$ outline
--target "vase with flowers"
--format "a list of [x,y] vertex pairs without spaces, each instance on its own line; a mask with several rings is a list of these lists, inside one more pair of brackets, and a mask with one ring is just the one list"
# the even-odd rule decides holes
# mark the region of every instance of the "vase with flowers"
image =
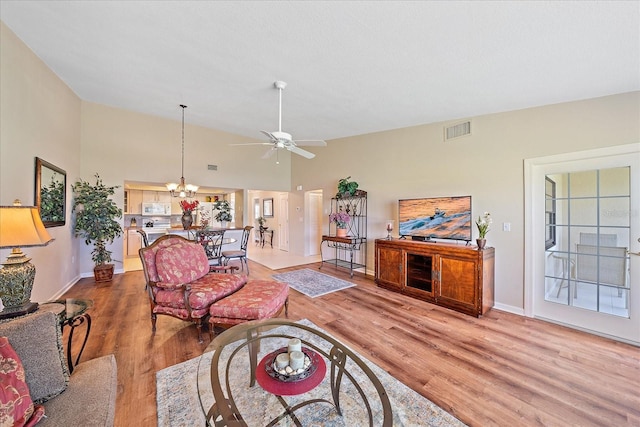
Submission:
[[188,201],[186,198],[179,202],[183,213],[181,219],[182,224],[184,229],[187,230],[190,228],[193,222],[193,211],[197,208],[199,204],[199,200]]
[[330,222],[336,223],[336,237],[347,237],[347,228],[351,218],[346,212],[341,211],[334,213],[330,214]]
[[476,223],[479,233],[479,237],[476,241],[479,249],[484,249],[486,242],[486,233],[490,230],[490,226],[492,222],[491,216],[489,212],[485,212],[481,217],[480,215],[476,221]]

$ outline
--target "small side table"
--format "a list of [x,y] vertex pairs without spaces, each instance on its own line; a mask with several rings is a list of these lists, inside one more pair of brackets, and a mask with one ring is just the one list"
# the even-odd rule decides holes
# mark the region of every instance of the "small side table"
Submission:
[[273,238],[274,230],[262,229],[260,231],[260,243],[262,248],[264,248],[265,242],[266,242],[268,237],[268,242],[273,249]]
[[[77,299],[70,298],[60,300],[50,301],[50,303],[64,304],[65,310],[60,316],[62,328],[66,325],[70,327],[67,345],[67,362],[70,373],[72,373],[74,368],[78,363],[83,352],[91,329],[91,318],[87,310],[93,306],[93,301],[86,299]],[[82,345],[74,363],[72,363],[72,342],[75,328],[85,323],[85,321],[87,326],[86,331]]]

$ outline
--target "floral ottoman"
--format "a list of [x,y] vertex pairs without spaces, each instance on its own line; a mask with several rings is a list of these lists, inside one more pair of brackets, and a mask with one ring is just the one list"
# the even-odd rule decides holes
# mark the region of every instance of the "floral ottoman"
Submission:
[[209,310],[210,317],[209,321],[211,339],[213,339],[215,326],[231,326],[249,321],[276,317],[284,307],[286,317],[288,314],[288,302],[289,286],[284,283],[268,280],[253,280],[234,293],[212,304]]

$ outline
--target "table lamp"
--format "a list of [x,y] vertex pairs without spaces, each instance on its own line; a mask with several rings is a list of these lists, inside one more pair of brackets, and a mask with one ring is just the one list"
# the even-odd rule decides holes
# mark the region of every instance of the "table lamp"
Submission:
[[32,312],[37,309],[38,304],[30,302],[30,298],[35,276],[35,266],[29,262],[32,258],[27,258],[20,248],[26,247],[45,246],[53,240],[48,233],[40,217],[37,207],[31,206],[21,206],[20,201],[16,200],[12,206],[0,206],[0,249],[13,248],[0,270],[0,298],[5,308],[0,314],[0,318],[14,317]]

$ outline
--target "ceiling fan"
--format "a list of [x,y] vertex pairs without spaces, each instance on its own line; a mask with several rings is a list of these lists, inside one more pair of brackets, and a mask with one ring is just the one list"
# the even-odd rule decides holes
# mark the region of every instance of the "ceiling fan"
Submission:
[[281,130],[282,116],[282,91],[288,84],[282,81],[276,81],[273,86],[279,90],[279,118],[278,131],[269,132],[262,130],[261,132],[269,138],[269,142],[234,144],[230,145],[267,145],[272,147],[261,157],[264,159],[269,158],[280,149],[286,149],[291,152],[302,156],[308,159],[314,158],[315,154],[298,147],[301,146],[327,146],[325,140],[293,140],[292,135]]

